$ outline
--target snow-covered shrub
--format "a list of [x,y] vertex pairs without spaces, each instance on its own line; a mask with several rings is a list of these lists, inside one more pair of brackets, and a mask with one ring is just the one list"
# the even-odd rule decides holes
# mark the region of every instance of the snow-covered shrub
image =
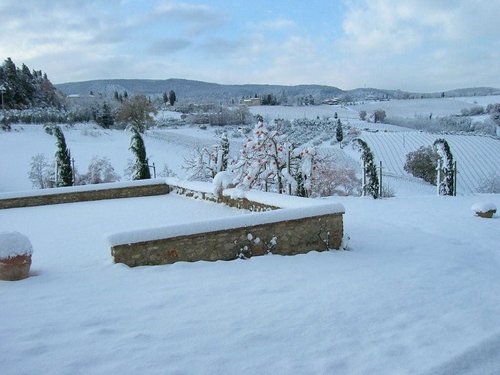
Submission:
[[340,163],[329,158],[318,163],[316,177],[314,183],[312,186],[312,196],[330,196],[334,195],[345,196],[349,195],[358,196],[361,194],[361,179],[358,178],[356,174],[356,170],[354,166],[346,163]]
[[89,164],[87,173],[82,175],[77,175],[76,182],[78,185],[95,184],[115,182],[120,180],[119,176],[115,171],[108,157],[104,157],[94,156]]
[[219,172],[224,171],[228,168],[229,150],[230,144],[226,133],[224,131],[221,136],[220,143],[211,147],[210,149],[206,148],[198,147],[192,152],[190,156],[185,158],[182,168],[188,171],[188,180],[209,181]]
[[392,186],[386,182],[384,182],[381,187],[380,197],[389,198],[395,197],[395,192]]
[[495,103],[497,104],[489,104],[486,109],[486,112],[490,114],[492,120],[496,125],[500,126],[500,103]]
[[500,175],[496,173],[494,173],[488,177],[482,180],[481,180],[480,184],[478,188],[478,192],[483,193],[488,193],[499,194],[500,192]]
[[421,178],[425,181],[431,184],[435,185],[437,172],[436,170],[438,162],[439,156],[437,152],[430,146],[425,147],[423,146],[418,149],[418,150],[410,152],[406,155],[406,162],[404,166],[404,170],[409,173],[416,177]]
[[485,108],[481,106],[474,106],[470,108],[463,108],[461,111],[462,116],[474,116],[481,115],[485,113]]
[[163,169],[157,174],[159,178],[160,177],[177,177],[176,173],[172,170],[169,168],[167,164],[164,164]]
[[379,109],[379,110],[374,111],[373,115],[374,121],[375,123],[379,122],[384,122],[384,121],[386,117],[386,112],[383,110]]
[[366,120],[367,112],[364,110],[363,110],[359,112],[359,116],[362,121],[365,121]]
[[30,167],[30,171],[28,172],[28,176],[32,183],[32,187],[40,189],[53,188],[55,185],[55,163],[49,163],[44,154],[39,153],[33,156],[31,162]]

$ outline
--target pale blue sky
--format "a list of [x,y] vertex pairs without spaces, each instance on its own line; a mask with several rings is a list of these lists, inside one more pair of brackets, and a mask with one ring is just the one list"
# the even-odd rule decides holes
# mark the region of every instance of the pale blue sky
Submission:
[[230,1],[186,0],[182,1],[96,0],[0,0],[0,58],[10,57],[18,64],[25,63],[30,67],[44,70],[55,83],[96,79],[129,78],[164,79],[171,78],[194,79],[218,83],[325,84],[347,89],[365,86],[416,91],[433,91],[474,86],[500,86],[500,0],[347,0],[339,1],[305,0],[300,1],[266,0]]

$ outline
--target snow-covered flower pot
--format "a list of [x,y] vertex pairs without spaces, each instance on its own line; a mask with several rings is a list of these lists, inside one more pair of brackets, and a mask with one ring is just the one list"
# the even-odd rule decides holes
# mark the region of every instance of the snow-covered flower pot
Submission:
[[33,252],[31,243],[28,237],[18,232],[0,232],[0,280],[7,280],[9,281],[20,280],[28,277],[31,264],[31,257]]
[[471,209],[476,215],[481,217],[484,218],[492,218],[493,216],[496,212],[496,206],[492,203],[474,203],[476,204],[472,205]]

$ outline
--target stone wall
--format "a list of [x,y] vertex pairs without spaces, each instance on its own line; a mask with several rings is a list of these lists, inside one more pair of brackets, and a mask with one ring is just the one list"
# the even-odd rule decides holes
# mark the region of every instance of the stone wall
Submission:
[[343,237],[343,218],[342,213],[331,214],[237,228],[141,242],[111,246],[111,250],[115,263],[122,263],[132,266],[169,264],[179,261],[195,261],[204,260],[208,261],[225,260],[231,260],[241,257],[248,257],[268,254],[293,255],[301,253],[306,253],[312,250],[323,251],[329,249],[340,249]]
[[187,197],[209,201],[218,203],[222,203],[228,206],[240,209],[245,209],[254,212],[260,212],[274,210],[279,209],[279,207],[267,204],[252,201],[244,197],[240,198],[235,198],[223,194],[217,195],[213,193],[209,192],[196,191],[185,187],[180,186],[176,186],[171,184],[171,191],[175,191],[176,194],[183,195]]
[[112,188],[103,188],[95,184],[95,189],[80,191],[68,191],[58,193],[59,189],[51,189],[55,193],[39,195],[31,195],[9,198],[0,199],[0,209],[27,207],[56,204],[69,203],[110,199],[126,198],[148,196],[161,195],[168,194],[170,190],[169,186],[165,183],[158,182],[154,184],[140,185],[135,185],[132,183],[128,186]]

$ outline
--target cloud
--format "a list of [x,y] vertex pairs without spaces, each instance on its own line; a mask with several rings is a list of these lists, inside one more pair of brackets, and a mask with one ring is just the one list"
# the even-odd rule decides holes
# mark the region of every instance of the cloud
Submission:
[[168,21],[180,24],[189,36],[195,36],[207,31],[212,30],[221,26],[227,21],[227,17],[224,13],[209,6],[201,4],[184,3],[167,1],[157,5],[150,16],[156,20]]
[[343,36],[334,44],[340,53],[343,67],[353,76],[372,86],[413,90],[437,90],[461,86],[492,85],[499,84],[500,66],[497,59],[498,36],[500,32],[500,7],[493,5],[494,2],[481,0],[472,2],[464,0],[451,1],[439,0],[409,0],[402,2],[398,0],[364,0],[346,3],[347,10],[342,25]]
[[153,43],[149,49],[152,54],[159,55],[166,55],[174,53],[185,49],[189,47],[193,43],[189,40],[184,38],[164,38]]

